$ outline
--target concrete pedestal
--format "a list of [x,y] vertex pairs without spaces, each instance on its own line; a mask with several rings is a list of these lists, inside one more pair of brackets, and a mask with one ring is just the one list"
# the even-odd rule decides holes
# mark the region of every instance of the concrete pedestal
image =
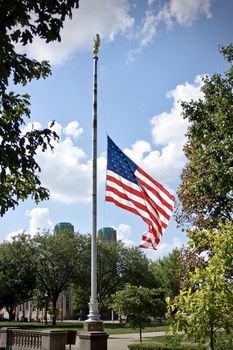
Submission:
[[98,331],[91,331],[87,332],[83,332],[79,334],[80,344],[80,350],[107,350],[107,344],[108,334],[104,332]]
[[103,323],[102,321],[96,322],[98,321],[90,321],[88,320],[84,322],[83,327],[84,332],[92,332],[96,331],[100,332],[104,332],[104,328]]
[[42,336],[42,340],[41,349],[44,350],[61,350],[65,349],[67,336],[67,332],[65,331],[54,330],[51,330],[47,331],[41,331]]

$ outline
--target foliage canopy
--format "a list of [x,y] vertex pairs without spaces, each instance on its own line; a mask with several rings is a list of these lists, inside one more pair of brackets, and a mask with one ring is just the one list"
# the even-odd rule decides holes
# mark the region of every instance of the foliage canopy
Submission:
[[79,236],[69,231],[65,231],[58,234],[51,235],[50,233],[39,234],[32,239],[31,252],[32,260],[37,278],[37,287],[42,293],[48,297],[48,299],[52,304],[52,316],[53,324],[56,325],[56,304],[60,293],[69,287],[76,276],[78,268],[77,262],[83,248],[79,245]]
[[28,300],[32,297],[33,291],[36,285],[36,279],[34,267],[29,261],[30,251],[30,238],[23,234],[14,238],[13,242],[5,242],[0,245],[0,283],[1,287],[0,290],[0,308],[5,307],[9,314],[10,321],[14,321],[14,310],[15,306]]
[[176,219],[181,225],[191,224],[199,228],[207,227],[217,227],[219,221],[232,220],[233,196],[232,192],[233,184],[233,122],[233,47],[230,43],[228,46],[219,50],[221,52],[230,65],[230,69],[222,75],[218,74],[204,77],[203,82],[202,91],[204,96],[203,100],[187,102],[182,103],[184,118],[188,119],[190,123],[187,135],[188,139],[184,149],[188,162],[182,173],[181,184],[178,190],[178,197],[182,205],[176,213]]
[[23,46],[32,43],[37,36],[48,43],[55,40],[61,40],[60,35],[60,31],[67,16],[71,18],[73,9],[78,6],[79,0],[66,0],[62,1],[56,0],[52,1],[48,0],[24,0],[20,1],[16,0],[1,0],[0,6],[0,126],[0,216],[4,215],[9,208],[14,208],[18,204],[20,200],[24,200],[30,196],[36,203],[49,197],[49,191],[42,186],[38,175],[40,168],[35,158],[36,153],[40,149],[44,152],[48,147],[52,148],[51,140],[59,138],[55,132],[48,128],[41,130],[33,130],[22,133],[22,128],[25,123],[24,118],[30,118],[30,98],[28,94],[21,95],[7,90],[10,83],[25,85],[33,79],[46,78],[51,72],[50,67],[47,61],[38,62],[34,59],[30,59],[24,54],[18,53],[16,49],[16,44]]
[[124,289],[116,292],[113,296],[113,301],[111,305],[114,311],[118,313],[118,315],[124,315],[131,316],[133,325],[136,327],[139,326],[140,330],[140,341],[142,341],[141,331],[143,325],[143,321],[145,321],[149,315],[152,316],[163,316],[166,308],[164,300],[164,291],[160,288],[155,289],[150,289],[145,287],[139,286],[139,287],[126,284]]
[[[107,310],[112,300],[112,294],[118,290],[123,289],[125,284],[128,283],[138,286],[151,287],[157,287],[161,285],[154,276],[154,275],[149,266],[149,261],[145,255],[139,248],[128,248],[120,241],[111,243],[99,240],[97,242],[97,281],[99,306],[100,312]],[[91,241],[90,235],[81,235],[83,251],[79,259],[79,265],[78,274],[76,280],[73,284],[73,288],[75,305],[76,311],[81,310],[85,311],[89,301],[91,272],[90,267]]]
[[204,339],[209,336],[212,350],[214,350],[216,341],[216,332],[223,329],[228,332],[231,331],[233,324],[233,305],[232,303],[233,295],[233,229],[231,223],[219,224],[218,230],[208,230],[200,235],[198,231],[195,232],[200,241],[209,241],[208,247],[211,244],[212,249],[208,256],[206,265],[196,267],[194,271],[190,273],[190,285],[186,288],[182,289],[179,295],[172,300],[168,299],[169,305],[169,312],[174,324],[175,331],[184,331],[188,336],[193,335],[200,339]]
[[159,285],[165,289],[166,293],[166,295],[172,296],[173,297],[179,293],[180,285],[180,279],[177,274],[177,272],[180,268],[179,251],[175,248],[169,255],[162,258],[157,261],[153,261],[151,264],[150,268],[153,274],[157,280]]

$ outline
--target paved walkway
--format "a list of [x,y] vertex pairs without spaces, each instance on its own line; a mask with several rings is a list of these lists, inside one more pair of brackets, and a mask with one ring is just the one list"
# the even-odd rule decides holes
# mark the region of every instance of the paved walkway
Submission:
[[[139,333],[131,333],[127,334],[120,334],[110,335],[108,339],[108,350],[129,350],[128,348],[128,344],[133,343],[137,341],[139,341]],[[141,334],[143,339],[152,337],[165,335],[165,332],[146,332]],[[79,339],[77,336],[77,340],[76,343],[74,347],[72,347],[72,350],[83,350],[79,348]]]
[[[128,344],[136,342],[140,341],[139,340],[139,333],[129,333],[131,334],[126,334],[110,335],[108,341],[108,350],[129,350],[128,348]],[[156,336],[160,336],[165,335],[165,332],[145,332],[147,333],[142,333],[142,337],[145,341],[145,338],[150,338]]]

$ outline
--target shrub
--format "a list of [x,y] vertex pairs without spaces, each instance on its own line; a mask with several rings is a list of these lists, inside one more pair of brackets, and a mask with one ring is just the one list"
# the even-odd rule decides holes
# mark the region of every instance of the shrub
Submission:
[[174,348],[174,345],[163,344],[147,343],[134,343],[136,344],[132,344],[128,345],[129,350],[175,350],[173,349],[182,350],[205,350],[208,348],[204,345],[198,344],[199,345],[189,344],[181,344]]
[[233,348],[233,334],[218,333],[216,337],[216,347],[215,345],[216,350],[232,350]]

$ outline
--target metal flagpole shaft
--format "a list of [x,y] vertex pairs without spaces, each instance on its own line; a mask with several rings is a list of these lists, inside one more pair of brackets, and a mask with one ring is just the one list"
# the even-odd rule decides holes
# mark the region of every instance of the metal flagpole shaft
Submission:
[[92,149],[92,171],[93,169],[92,178],[92,231],[91,254],[91,296],[89,306],[89,313],[87,322],[92,322],[96,323],[101,322],[98,311],[97,288],[97,246],[96,242],[97,226],[97,71],[98,53],[100,42],[100,38],[98,33],[94,42],[93,53],[94,54],[93,59],[94,60],[93,65],[93,115],[92,136],[93,140]]
[[98,58],[97,56],[99,48],[100,42],[100,38],[98,33],[94,42],[93,55],[94,62],[93,73],[93,148],[92,146],[93,156],[92,160],[93,164],[93,187],[92,208],[93,222],[92,229],[91,260],[91,296],[89,305],[89,309],[88,320],[85,321],[84,326],[84,333],[79,333],[80,345],[80,349],[107,350],[107,341],[108,335],[104,331],[103,323],[100,319],[98,311],[97,288],[97,246],[96,242],[97,216],[97,64]]

